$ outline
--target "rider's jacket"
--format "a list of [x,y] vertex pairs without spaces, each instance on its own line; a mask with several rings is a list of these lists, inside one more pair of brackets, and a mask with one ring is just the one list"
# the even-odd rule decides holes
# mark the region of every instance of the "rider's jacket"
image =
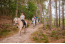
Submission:
[[22,15],[20,17],[21,20],[24,20],[24,17],[26,16]]

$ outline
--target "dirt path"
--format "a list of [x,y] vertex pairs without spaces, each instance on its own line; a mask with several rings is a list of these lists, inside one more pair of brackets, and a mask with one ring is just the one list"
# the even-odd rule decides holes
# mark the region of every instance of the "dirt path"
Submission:
[[24,32],[23,29],[20,37],[19,33],[12,36],[4,39],[0,41],[0,43],[28,43],[32,41],[29,39],[31,34],[37,30],[38,28],[42,26],[42,24],[38,24],[40,25],[37,25],[34,29],[31,25],[28,29],[27,27],[27,31],[25,35],[23,32]]
[[52,41],[52,43],[61,43],[65,42],[65,39],[58,39],[60,40]]

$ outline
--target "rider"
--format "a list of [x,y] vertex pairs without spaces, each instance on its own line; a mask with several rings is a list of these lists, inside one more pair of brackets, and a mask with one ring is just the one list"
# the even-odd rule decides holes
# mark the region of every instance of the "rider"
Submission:
[[35,26],[36,24],[36,17],[34,15],[35,22]]
[[38,16],[37,18],[36,16],[36,20],[39,22]]
[[25,17],[23,14],[23,12],[21,12],[21,14],[20,18],[23,23],[23,28],[25,24],[25,26],[26,28]]

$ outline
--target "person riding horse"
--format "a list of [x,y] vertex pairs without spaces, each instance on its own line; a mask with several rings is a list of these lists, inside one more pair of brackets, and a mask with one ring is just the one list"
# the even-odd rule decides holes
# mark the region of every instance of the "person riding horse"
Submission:
[[25,25],[25,29],[26,27],[25,17],[22,11],[21,14],[20,18],[23,23],[23,28]]
[[36,24],[36,17],[34,15],[35,22],[35,26]]
[[37,16],[36,18],[36,22],[39,22],[39,20]]
[[35,27],[36,23],[36,18],[35,15],[32,19],[32,25],[33,23]]

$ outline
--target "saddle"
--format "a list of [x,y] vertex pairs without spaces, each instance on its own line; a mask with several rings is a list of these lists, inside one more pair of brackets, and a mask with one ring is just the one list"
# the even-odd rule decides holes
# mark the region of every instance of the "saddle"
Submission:
[[26,24],[25,20],[21,20],[23,23],[23,28],[25,26],[26,28]]

